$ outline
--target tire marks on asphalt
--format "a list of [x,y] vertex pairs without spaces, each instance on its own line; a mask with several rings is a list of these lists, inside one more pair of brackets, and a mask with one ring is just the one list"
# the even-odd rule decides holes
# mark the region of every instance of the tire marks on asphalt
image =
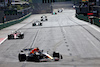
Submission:
[[[61,26],[62,22],[59,23],[58,21],[59,26],[63,35],[63,37],[66,45],[67,43],[66,39],[67,39],[65,35],[66,31],[65,32],[64,26]],[[69,45],[66,46],[69,53],[69,56],[72,56],[71,49],[70,50]],[[61,24],[60,25],[60,23],[61,23]]]
[[39,28],[35,34],[35,37],[32,38],[32,42],[31,42],[29,46],[29,44],[24,47],[23,49],[28,48],[26,47],[33,48],[34,46],[34,44],[38,34],[40,30]]
[[[81,27],[86,31],[92,36],[99,42],[100,42],[100,39],[97,37],[87,29],[82,25],[73,20],[69,17],[70,20],[75,23]],[[89,39],[91,38],[89,38],[85,35],[84,35],[91,44],[100,52],[100,49]],[[98,30],[97,29],[97,31],[98,31]]]

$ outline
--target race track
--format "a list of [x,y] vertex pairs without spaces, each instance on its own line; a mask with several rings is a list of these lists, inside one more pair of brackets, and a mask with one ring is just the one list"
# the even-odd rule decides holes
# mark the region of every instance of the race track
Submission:
[[[99,67],[100,65],[100,30],[99,28],[95,26],[90,24],[90,23],[82,21],[76,18],[75,17],[75,10],[73,9],[65,9],[64,12],[60,13],[56,14],[58,15],[44,14],[39,14],[30,16],[29,18],[18,24],[7,28],[1,31],[8,34],[7,32],[9,32],[9,33],[13,30],[18,29],[16,28],[21,27],[17,30],[20,30],[25,33],[23,34],[25,35],[24,39],[7,40],[2,44],[0,46],[0,67]],[[18,55],[21,49],[26,48],[31,48],[29,47],[36,48],[34,47],[39,47],[39,48],[44,50],[44,52],[50,51],[48,52],[51,53],[54,51],[57,51],[61,53],[63,55],[63,59],[57,62],[39,62],[41,63],[35,62],[19,62],[18,59]],[[43,26],[34,26],[33,28],[32,23],[36,20],[40,20],[40,18],[42,15],[46,15],[48,19],[48,21],[43,22]]]

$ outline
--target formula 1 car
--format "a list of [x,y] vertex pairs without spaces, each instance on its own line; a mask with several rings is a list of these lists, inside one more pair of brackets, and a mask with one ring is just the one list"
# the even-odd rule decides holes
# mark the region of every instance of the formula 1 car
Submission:
[[23,32],[19,31],[14,31],[16,32],[12,32],[9,36],[8,34],[8,39],[23,39],[24,37],[24,36]]
[[42,22],[38,21],[36,21],[31,25],[34,26],[42,26]]
[[74,10],[76,7],[75,5],[72,6]]
[[63,9],[58,9],[59,14],[60,13],[63,12]]
[[43,15],[42,17],[41,15],[41,21],[48,21],[47,16]]
[[58,13],[54,12],[53,11],[52,15],[56,15]]
[[30,52],[34,49],[32,48],[29,48],[25,49],[21,50],[21,51],[18,56],[18,58],[20,62],[25,61],[30,61],[37,62],[41,62],[54,61],[60,61],[58,60],[63,59],[62,55],[59,55],[61,54],[57,52],[53,52],[52,56],[51,56],[47,53],[43,53],[43,50],[39,50],[41,51],[34,53],[36,54],[31,54]]

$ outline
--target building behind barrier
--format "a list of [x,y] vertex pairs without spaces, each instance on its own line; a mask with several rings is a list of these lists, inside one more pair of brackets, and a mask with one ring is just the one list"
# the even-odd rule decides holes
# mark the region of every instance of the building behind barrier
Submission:
[[53,8],[53,5],[52,7],[53,3],[57,2],[61,2],[70,1],[72,0],[33,0],[33,6],[34,6],[33,10],[33,14],[36,13],[51,13]]
[[72,0],[33,0],[33,3],[47,3],[58,2],[70,1]]

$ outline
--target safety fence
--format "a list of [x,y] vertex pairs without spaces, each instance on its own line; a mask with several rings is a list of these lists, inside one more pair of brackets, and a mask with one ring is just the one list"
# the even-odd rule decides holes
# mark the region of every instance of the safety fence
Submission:
[[[81,20],[83,20],[89,22],[88,16],[85,16],[81,14],[76,14],[76,17]],[[95,25],[99,26],[100,28],[100,18],[96,17],[94,17],[93,20]]]
[[89,21],[88,16],[85,16],[81,14],[76,14],[76,17],[81,20],[87,21],[88,22]]
[[4,28],[8,27],[15,24],[19,23],[30,16],[32,13],[30,13],[26,15],[18,19],[17,19],[10,21],[0,24],[0,30]]
[[94,20],[94,24],[100,27],[100,18],[95,18]]

